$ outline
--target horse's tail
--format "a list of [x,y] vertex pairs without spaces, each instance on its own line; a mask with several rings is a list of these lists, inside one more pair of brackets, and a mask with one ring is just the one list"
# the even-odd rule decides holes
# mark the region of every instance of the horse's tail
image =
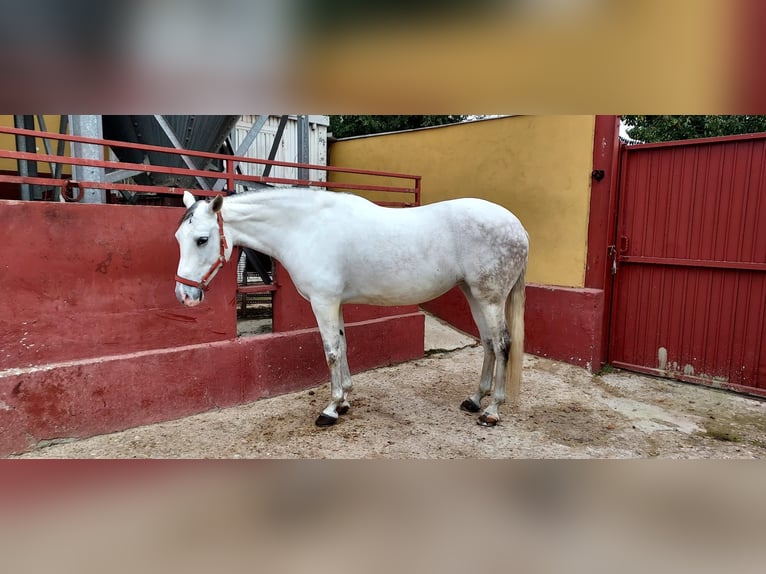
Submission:
[[505,308],[505,317],[511,337],[511,346],[506,367],[506,387],[508,398],[512,405],[517,406],[519,402],[524,349],[524,318],[525,296],[525,282],[526,264],[525,264],[506,301]]

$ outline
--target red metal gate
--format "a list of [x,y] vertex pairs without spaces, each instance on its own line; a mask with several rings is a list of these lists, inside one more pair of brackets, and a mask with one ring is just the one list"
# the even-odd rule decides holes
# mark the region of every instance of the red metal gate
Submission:
[[616,366],[677,379],[766,396],[766,214],[766,134],[623,147],[621,161],[617,239],[615,248],[616,267],[610,336],[610,362]]

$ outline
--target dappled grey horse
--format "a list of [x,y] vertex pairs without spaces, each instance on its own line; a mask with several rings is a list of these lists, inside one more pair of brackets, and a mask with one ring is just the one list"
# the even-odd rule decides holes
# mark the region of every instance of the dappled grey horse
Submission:
[[480,199],[462,198],[411,208],[385,208],[352,194],[292,188],[247,193],[198,202],[187,190],[183,197],[187,209],[175,235],[181,249],[175,289],[178,300],[187,307],[199,304],[210,281],[229,258],[234,246],[247,247],[276,258],[284,265],[300,294],[310,302],[320,331],[331,376],[331,401],[315,422],[319,426],[330,426],[349,409],[349,393],[352,388],[341,307],[345,303],[384,305],[418,304],[437,297],[457,285],[465,294],[481,337],[484,357],[478,390],[461,403],[462,410],[479,413],[483,398],[493,395],[477,422],[490,427],[499,421],[499,406],[505,402],[507,388],[514,403],[519,397],[523,356],[525,274],[529,248],[528,235],[518,218],[501,206]]

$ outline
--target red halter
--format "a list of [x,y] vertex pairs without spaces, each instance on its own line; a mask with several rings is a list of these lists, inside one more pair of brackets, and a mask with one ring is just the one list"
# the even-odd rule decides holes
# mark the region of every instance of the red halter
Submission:
[[225,256],[225,252],[227,248],[227,242],[224,234],[223,225],[223,221],[220,209],[217,213],[217,217],[220,240],[220,245],[219,256],[206,273],[199,281],[195,281],[176,275],[175,280],[180,283],[207,291],[209,287],[209,282],[215,274],[226,262]]

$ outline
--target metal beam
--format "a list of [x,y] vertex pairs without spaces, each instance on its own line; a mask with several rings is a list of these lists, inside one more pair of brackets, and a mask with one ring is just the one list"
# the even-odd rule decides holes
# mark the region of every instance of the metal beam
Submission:
[[[246,258],[252,266],[257,274],[260,276],[265,285],[269,285],[272,283],[272,279],[267,268],[262,264],[261,259],[258,252],[247,247],[243,247]],[[264,258],[268,259],[268,256],[264,254],[260,254]]]
[[[63,156],[65,149],[65,140],[58,140],[56,152],[54,155],[48,138],[42,138],[47,155],[52,155]],[[62,171],[62,162],[49,162],[51,177],[54,179],[59,179]],[[63,134],[67,132],[68,124],[68,115],[61,115],[59,122],[59,133]],[[37,119],[41,131],[48,132],[43,114],[38,114]],[[57,186],[53,186],[53,201],[59,201],[60,197],[60,188]]]
[[[274,160],[278,151],[281,141],[288,119],[288,115],[281,115],[277,130],[267,159],[270,161]],[[265,178],[269,176],[272,168],[272,164],[266,164],[262,174]]]
[[[35,130],[35,115],[24,115],[24,129]],[[42,188],[38,185],[31,185],[30,189],[32,200],[38,200],[42,199]],[[27,136],[26,146],[27,150],[35,153],[37,150],[37,143],[36,138],[32,136]],[[28,165],[28,175],[31,177],[38,177],[38,169],[37,162],[32,161]]]
[[[307,115],[297,115],[297,129],[298,163],[309,163],[309,124]],[[298,168],[298,179],[306,180],[309,179],[309,170],[306,168]]]
[[[70,120],[72,135],[103,139],[102,119],[100,115],[71,115]],[[103,183],[105,178],[105,171],[103,167],[98,167],[78,165],[72,165],[73,179],[77,181],[90,181]],[[103,146],[76,142],[72,142],[72,157],[102,161]],[[83,192],[82,203],[105,203],[106,197],[106,190],[98,188],[85,188]]]
[[[69,124],[69,115],[60,115],[59,124],[59,134],[65,134],[68,132]],[[57,145],[57,156],[64,156],[66,142],[65,140],[58,140]],[[61,178],[63,163],[58,162],[54,171],[53,176],[54,179],[59,179]],[[63,201],[61,194],[62,189],[58,187],[54,187],[53,196],[53,201]]]
[[[162,115],[155,114],[154,117],[175,148],[182,151],[184,148],[172,128]],[[196,170],[200,170],[189,156],[181,154],[182,159],[189,169]],[[194,176],[203,190],[210,190],[210,187],[203,177],[199,176]]]
[[[48,131],[44,117],[45,116],[41,114],[37,114],[37,119],[40,130],[46,132]],[[49,141],[47,138],[42,138],[45,149],[48,155],[54,155]],[[56,166],[56,162],[51,162],[49,163],[51,175],[55,173]]]
[[105,181],[112,183],[124,180],[139,174],[144,173],[143,171],[122,169],[118,169],[120,170],[107,171],[105,175]]
[[[258,119],[253,124],[243,140],[233,154],[236,156],[243,156],[249,150],[258,134],[265,124],[270,116],[267,114],[265,115],[260,115]],[[226,182],[226,179],[218,179],[212,189],[215,191],[221,191]]]
[[242,156],[249,150],[257,135],[261,130],[270,117],[267,113],[266,115],[260,115],[259,117],[249,130],[246,136],[235,151],[235,155]]

